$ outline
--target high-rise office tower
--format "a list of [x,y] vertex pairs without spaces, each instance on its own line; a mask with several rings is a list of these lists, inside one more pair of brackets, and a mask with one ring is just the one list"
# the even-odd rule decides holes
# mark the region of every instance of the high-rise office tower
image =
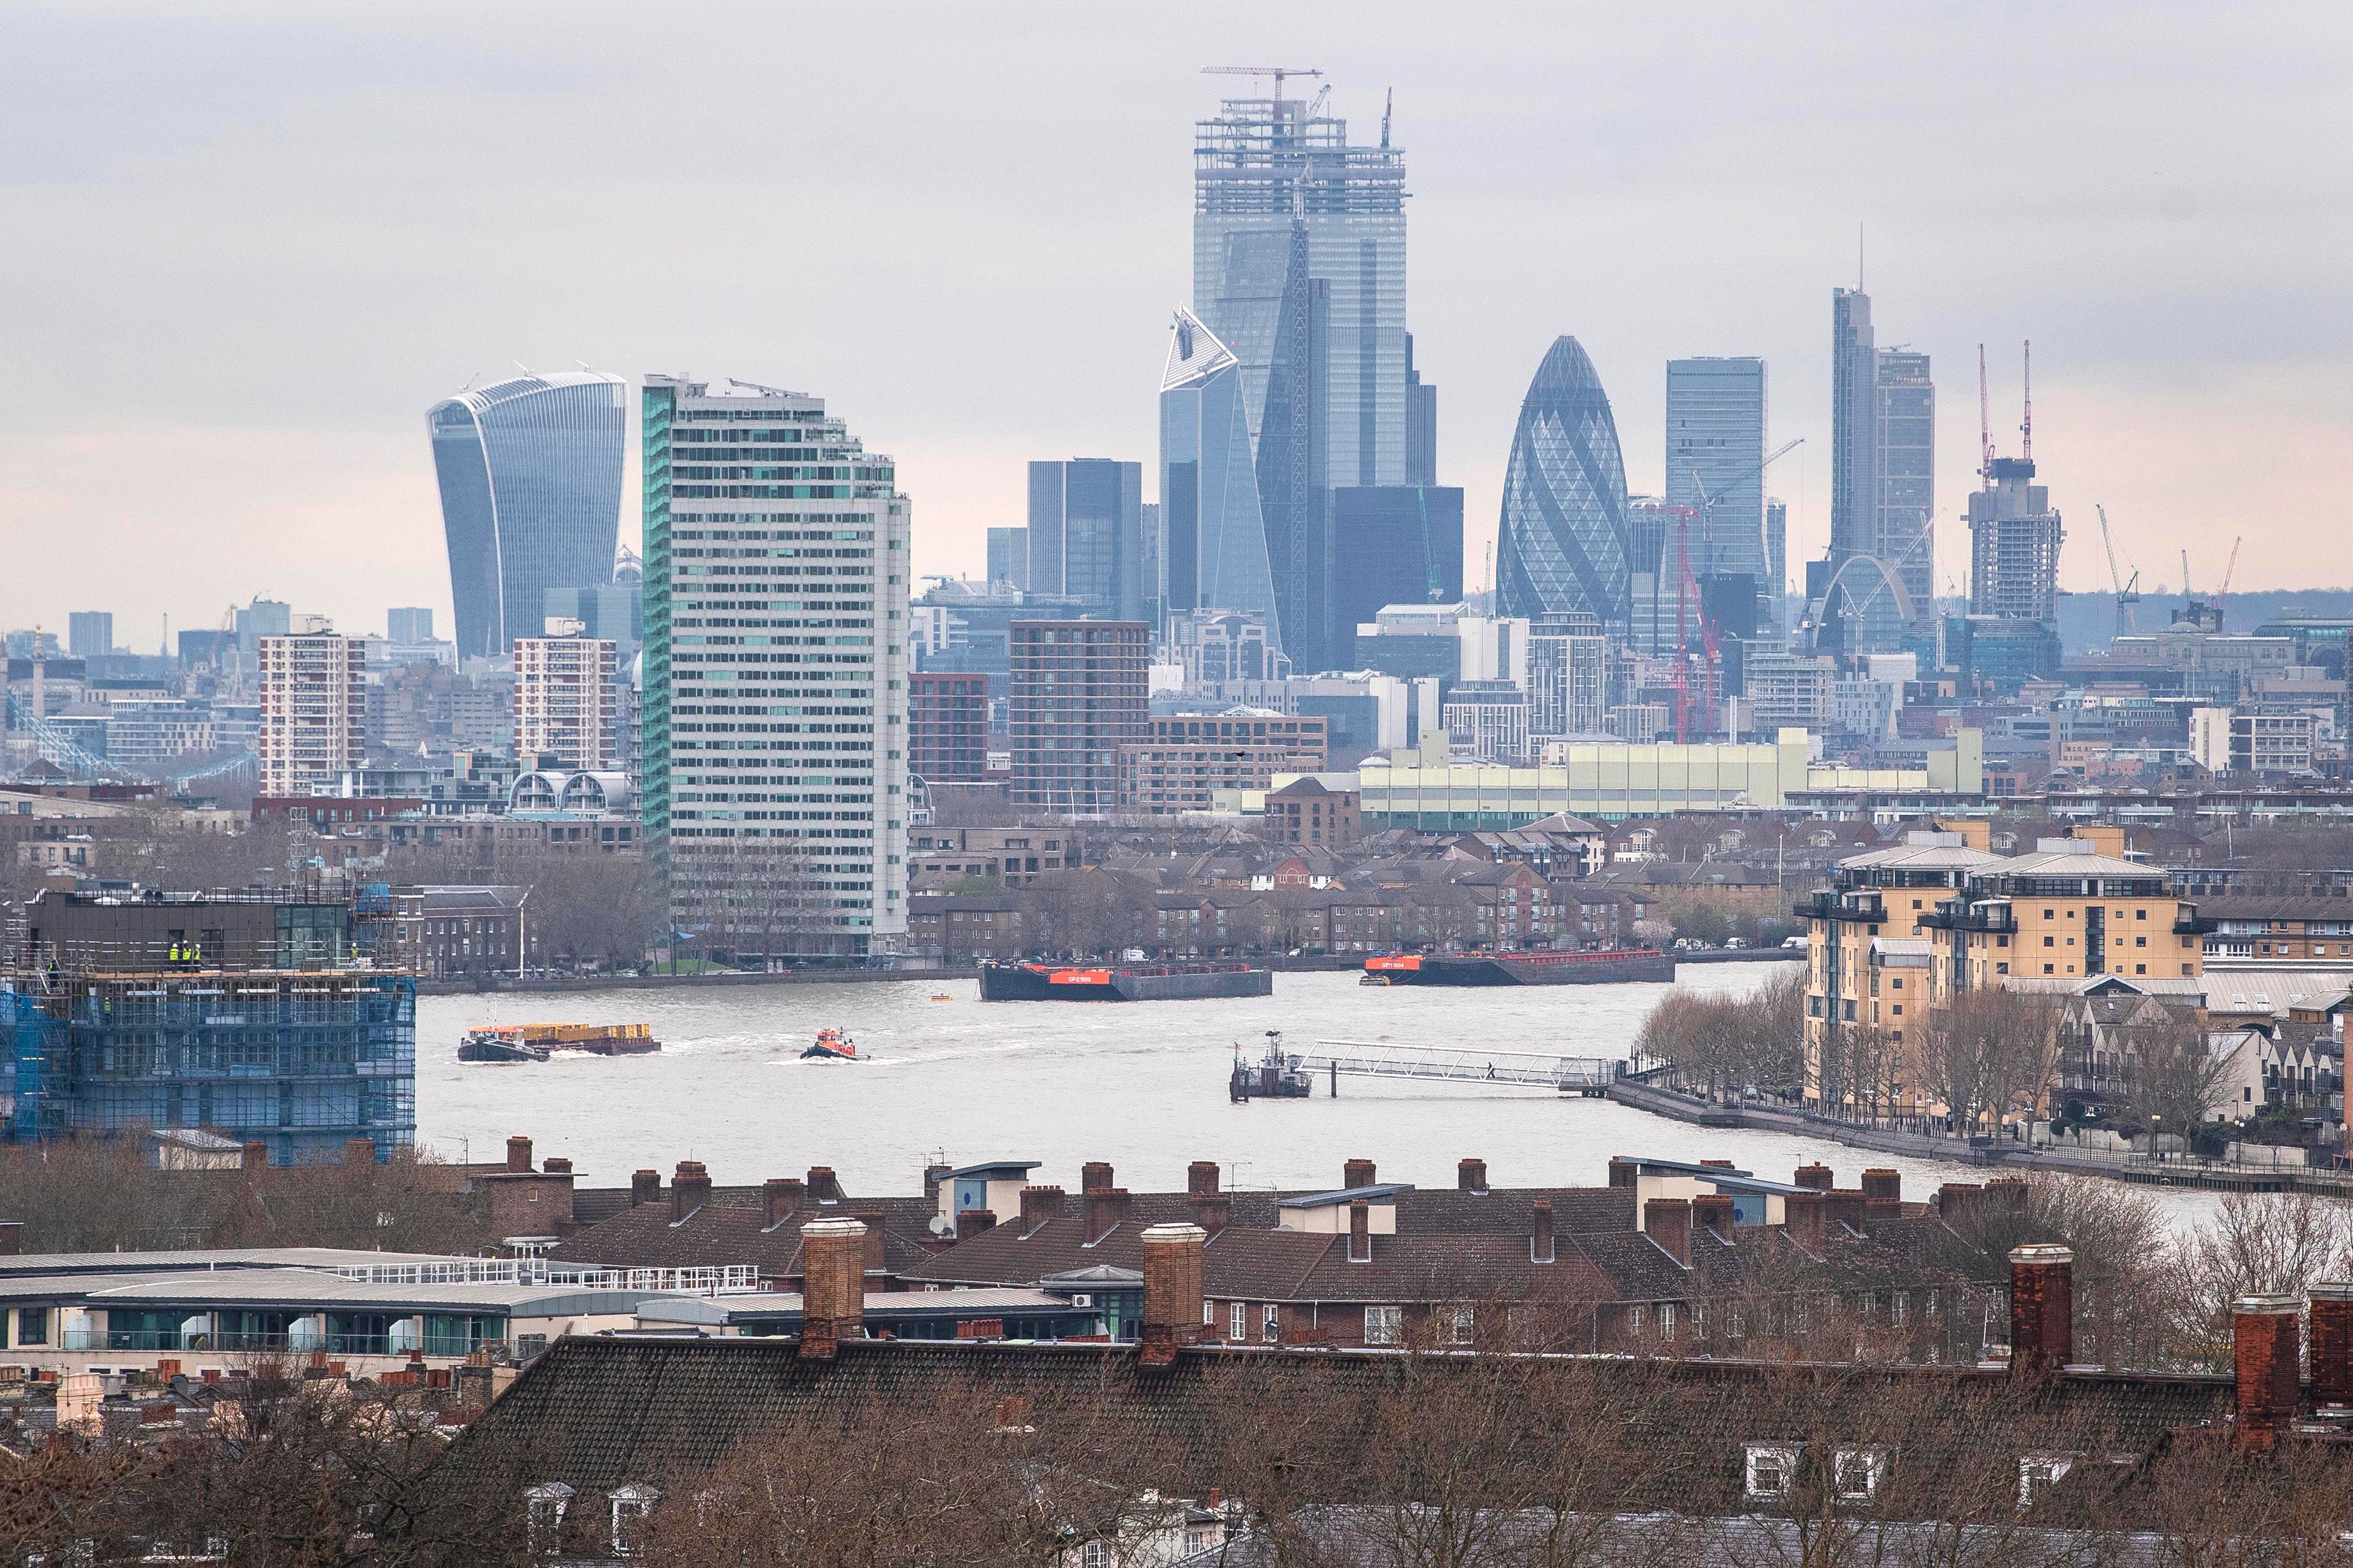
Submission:
[[1788,624],[1784,604],[1788,591],[1787,506],[1781,500],[1768,498],[1766,503],[1765,531],[1767,568],[1767,596],[1769,610],[1766,623],[1775,639],[1786,634]]
[[1622,459],[1610,407],[1590,359],[1575,338],[1562,335],[1548,350],[1524,400],[1505,476],[1497,552],[1498,613],[1514,617],[1581,612],[1610,629],[1622,629],[1629,619],[1630,563],[1633,554]]
[[1329,285],[1326,458],[1331,484],[1366,486],[1407,483],[1405,158],[1388,145],[1386,120],[1379,146],[1351,146],[1345,120],[1315,112],[1314,103],[1279,97],[1224,100],[1216,118],[1198,123],[1196,142],[1193,299],[1201,317],[1237,359],[1242,374],[1246,428],[1259,432],[1274,360],[1295,222],[1305,228],[1308,275]]
[[106,658],[113,652],[112,616],[110,612],[70,612],[69,617],[69,651],[74,658]]
[[1463,597],[1463,492],[1459,487],[1393,486],[1341,489],[1333,492],[1335,568],[1333,616],[1336,643],[1318,666],[1293,665],[1303,672],[1345,668],[1352,658],[1355,626],[1375,620],[1383,606],[1397,604],[1450,604]]
[[[551,587],[601,585],[612,581],[627,439],[626,382],[592,371],[525,375],[456,395],[429,410],[428,425],[443,511],[459,658],[505,656],[513,638],[540,635],[544,591]],[[793,462],[801,453],[730,446],[708,454],[712,462]]]
[[1106,459],[1074,458],[1067,461],[1032,461],[1028,472],[1028,590],[1086,599],[1120,619],[1141,618],[1153,594],[1143,579],[1141,464]]
[[2010,620],[2032,620],[2056,630],[2058,616],[2057,573],[2064,534],[2060,514],[2050,508],[2047,487],[2031,483],[2037,470],[2031,458],[1993,458],[1984,487],[1968,497],[1968,517],[1971,531],[1970,614]]
[[1929,355],[1896,346],[1879,350],[1876,380],[1878,416],[1875,464],[1878,501],[1876,552],[1903,584],[1913,606],[1915,623],[1934,619],[1934,504],[1935,393]]
[[1025,591],[1029,585],[1029,532],[1026,527],[992,527],[987,531],[987,579],[993,584],[1005,584]]
[[1831,509],[1831,558],[1835,563],[1851,555],[1873,553],[1876,532],[1877,361],[1870,298],[1859,290],[1833,289]]
[[322,619],[307,616],[305,628],[284,636],[267,636],[259,639],[260,715],[257,743],[259,795],[285,797],[322,793],[335,784],[342,773],[361,768],[365,760],[364,651],[360,640],[333,635]]
[[[1281,632],[1263,523],[1240,363],[1224,343],[1187,310],[1176,310],[1160,397],[1161,595],[1167,615],[1201,607],[1261,612],[1279,647]],[[1038,544],[1032,537],[1033,584]]]
[[526,767],[549,765],[576,771],[614,771],[622,765],[617,646],[610,639],[576,636],[517,638],[512,648],[515,676],[513,697],[516,754]]
[[1724,593],[1735,592],[1733,579],[1745,579],[1760,605],[1740,618],[1752,626],[1760,618],[1768,575],[1763,533],[1763,479],[1767,416],[1767,374],[1763,360],[1752,357],[1694,357],[1669,361],[1666,388],[1666,500],[1670,506],[1691,508],[1695,521],[1687,542],[1691,569],[1704,592],[1713,583]]
[[1270,566],[1285,648],[1302,668],[1322,668],[1332,646],[1331,587],[1332,563],[1327,444],[1329,284],[1309,273],[1309,233],[1303,217],[1294,217],[1256,455],[1258,485]]
[[637,655],[643,639],[644,584],[641,580],[617,581],[597,587],[547,589],[543,598],[542,635],[560,635],[548,623],[566,620],[578,622],[578,634],[614,641],[623,670]]
[[393,644],[406,646],[433,642],[433,610],[428,607],[396,607],[387,610],[387,640]]
[[[646,634],[641,717],[644,838],[669,878],[671,918],[714,949],[742,955],[859,955],[892,950],[904,931],[909,500],[896,490],[892,459],[868,452],[818,397],[737,381],[715,386],[679,377],[648,375],[643,395]],[[754,452],[791,454],[754,474],[727,466]]]
[[1010,734],[1013,770],[1008,797],[1015,806],[1068,814],[1098,814],[1118,809],[1120,747],[1148,738],[1150,627],[1140,621],[1016,621],[1011,624]]
[[1428,487],[1437,484],[1437,387],[1423,379],[1414,363],[1412,336],[1409,331],[1406,341],[1407,469],[1405,481],[1409,486]]

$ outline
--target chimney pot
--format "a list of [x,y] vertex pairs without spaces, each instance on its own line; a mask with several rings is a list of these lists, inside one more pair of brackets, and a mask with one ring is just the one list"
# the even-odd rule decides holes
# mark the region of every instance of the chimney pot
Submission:
[[1879,1168],[1866,1170],[1862,1173],[1861,1189],[1866,1200],[1901,1201],[1901,1173],[1893,1169]]
[[2310,1362],[2314,1406],[2353,1409],[2353,1282],[2322,1281],[2310,1286]]
[[638,1169],[633,1173],[631,1182],[631,1207],[637,1206],[658,1200],[660,1188],[660,1179],[658,1172],[651,1169]]
[[1360,1158],[1347,1160],[1344,1166],[1344,1189],[1353,1189],[1373,1185],[1376,1182],[1376,1166],[1374,1161]]
[[506,1142],[506,1168],[511,1173],[528,1173],[533,1168],[533,1143],[530,1138],[519,1135],[511,1135]]
[[1823,1192],[1831,1191],[1834,1185],[1833,1173],[1828,1166],[1816,1163],[1796,1168],[1793,1181],[1796,1185]]
[[1178,1223],[1150,1226],[1143,1232],[1144,1274],[1144,1317],[1140,1345],[1140,1363],[1146,1367],[1166,1367],[1174,1363],[1178,1346],[1198,1341],[1203,1319],[1202,1251],[1207,1234],[1198,1226]]
[[1219,1167],[1215,1162],[1195,1161],[1187,1166],[1187,1194],[1196,1196],[1214,1194],[1219,1192]]
[[1532,1225],[1531,1260],[1541,1265],[1556,1261],[1553,1207],[1549,1200],[1538,1199],[1532,1203]]
[[241,1167],[248,1172],[265,1169],[269,1165],[267,1143],[261,1141],[256,1140],[243,1142],[241,1156]]
[[2009,1255],[2011,1269],[2011,1376],[2020,1376],[2063,1367],[2073,1360],[2072,1250],[2060,1245],[2027,1245],[2013,1248]]
[[816,1360],[831,1360],[841,1340],[861,1337],[867,1226],[855,1218],[841,1217],[812,1220],[802,1226],[803,1321],[799,1354]]
[[2297,1409],[2299,1341],[2297,1321],[2300,1301],[2294,1296],[2256,1295],[2236,1298],[2232,1303],[2235,1373],[2235,1443],[2242,1447],[2266,1448],[2293,1420]]
[[1050,1186],[1034,1185],[1024,1188],[1020,1195],[1020,1226],[1025,1235],[1050,1220],[1060,1217],[1063,1213],[1064,1192],[1059,1185]]
[[1644,1231],[1683,1268],[1691,1267],[1692,1205],[1687,1199],[1649,1199],[1644,1205]]
[[774,1178],[765,1181],[763,1188],[765,1221],[763,1228],[771,1228],[780,1224],[804,1205],[806,1189],[803,1181],[794,1178]]
[[1103,1162],[1088,1162],[1083,1164],[1082,1174],[1082,1192],[1090,1192],[1111,1188],[1113,1184],[1113,1169],[1110,1163]]
[[959,1212],[956,1216],[956,1239],[960,1242],[983,1234],[996,1226],[997,1220],[993,1212],[984,1209],[969,1209]]
[[1369,1262],[1372,1255],[1369,1226],[1369,1204],[1362,1198],[1349,1201],[1348,1260],[1352,1262]]
[[1465,1158],[1458,1164],[1458,1187],[1460,1191],[1483,1194],[1489,1190],[1484,1160]]

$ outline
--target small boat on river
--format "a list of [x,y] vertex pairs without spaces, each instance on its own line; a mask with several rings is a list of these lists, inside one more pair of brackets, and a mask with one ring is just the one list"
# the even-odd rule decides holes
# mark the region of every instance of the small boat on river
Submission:
[[538,1024],[474,1026],[466,1032],[459,1044],[457,1057],[460,1061],[501,1063],[543,1062],[558,1051],[609,1056],[647,1054],[661,1048],[646,1024],[615,1025]]
[[819,1031],[814,1043],[801,1053],[801,1059],[842,1060],[856,1061],[861,1059],[852,1040],[844,1031],[836,1027],[827,1027]]

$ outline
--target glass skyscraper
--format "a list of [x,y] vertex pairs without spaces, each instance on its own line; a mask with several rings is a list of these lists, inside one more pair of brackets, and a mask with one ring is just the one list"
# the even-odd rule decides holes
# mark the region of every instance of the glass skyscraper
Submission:
[[1689,545],[1693,572],[1699,576],[1746,574],[1762,585],[1767,578],[1763,531],[1767,375],[1763,360],[1756,358],[1694,357],[1669,361],[1666,387],[1666,502],[1693,509],[1698,523]]
[[1087,598],[1117,619],[1143,619],[1155,596],[1155,587],[1143,580],[1145,555],[1140,462],[1076,458],[1066,461],[1032,461],[1029,466],[1024,587],[1033,592]]
[[[1281,634],[1244,398],[1243,367],[1224,343],[1189,311],[1176,310],[1160,396],[1161,596],[1169,616],[1199,607],[1261,613],[1271,641],[1280,647]],[[1035,581],[1037,544],[1032,537],[1032,574]]]
[[1216,118],[1198,123],[1196,142],[1193,298],[1197,310],[1240,363],[1246,426],[1256,439],[1277,350],[1294,221],[1305,230],[1308,275],[1328,285],[1325,461],[1332,486],[1408,484],[1405,154],[1388,146],[1386,123],[1379,146],[1351,146],[1345,120],[1318,112],[1314,101],[1277,99],[1227,100]]
[[459,656],[505,657],[514,638],[542,636],[546,589],[606,585],[613,580],[627,438],[626,382],[592,371],[521,376],[456,395],[434,405],[427,416],[449,559]]
[[706,384],[649,374],[643,394],[643,499],[646,544],[642,809],[646,844],[669,878],[671,921],[713,951],[742,956],[857,956],[892,951],[904,932],[910,502],[896,491],[892,460],[866,451],[817,397],[744,383]]
[[1850,656],[1919,647],[1934,631],[1933,506],[1935,398],[1928,355],[1904,349],[1876,347],[1870,298],[1859,290],[1833,290],[1833,398],[1831,538],[1825,592],[1817,609],[1835,635],[1838,650]]
[[1582,614],[1621,634],[1629,619],[1630,563],[1634,557],[1622,458],[1609,405],[1590,359],[1574,337],[1562,335],[1548,350],[1524,400],[1505,475],[1497,551],[1497,614],[1507,616]]

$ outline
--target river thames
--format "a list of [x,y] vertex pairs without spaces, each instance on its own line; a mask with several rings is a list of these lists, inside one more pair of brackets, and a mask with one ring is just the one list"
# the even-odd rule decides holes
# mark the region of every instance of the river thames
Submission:
[[[1984,1168],[1871,1152],[1775,1132],[1704,1130],[1605,1101],[1529,1089],[1343,1079],[1338,1098],[1229,1104],[1226,1080],[1236,1042],[1255,1057],[1271,1028],[1296,1049],[1320,1039],[1380,1040],[1622,1058],[1665,984],[1461,989],[1366,987],[1349,973],[1278,973],[1269,998],[1134,1004],[980,1003],[972,979],[420,997],[417,1047],[419,1142],[445,1158],[497,1159],[509,1133],[531,1135],[538,1154],[571,1157],[584,1185],[624,1185],[631,1170],[700,1159],[720,1183],[747,1184],[830,1164],[856,1195],[916,1193],[927,1162],[1042,1161],[1038,1179],[1075,1188],[1082,1162],[1106,1159],[1132,1190],[1181,1190],[1189,1161],[1215,1159],[1235,1188],[1337,1186],[1344,1159],[1372,1158],[1384,1180],[1451,1185],[1461,1157],[1483,1158],[1497,1185],[1601,1185],[1612,1153],[1684,1160],[1722,1157],[1776,1180],[1819,1158],[1848,1186],[1866,1164],[1901,1170],[1907,1196],[1925,1197],[1940,1181],[1984,1181]],[[560,1057],[540,1065],[459,1064],[456,1044],[470,1024],[533,1022],[649,1023],[663,1049],[643,1058]],[[1775,964],[1685,966],[1687,989],[1736,994],[1763,984]],[[847,1029],[869,1061],[801,1061],[797,1053],[827,1025]]]

